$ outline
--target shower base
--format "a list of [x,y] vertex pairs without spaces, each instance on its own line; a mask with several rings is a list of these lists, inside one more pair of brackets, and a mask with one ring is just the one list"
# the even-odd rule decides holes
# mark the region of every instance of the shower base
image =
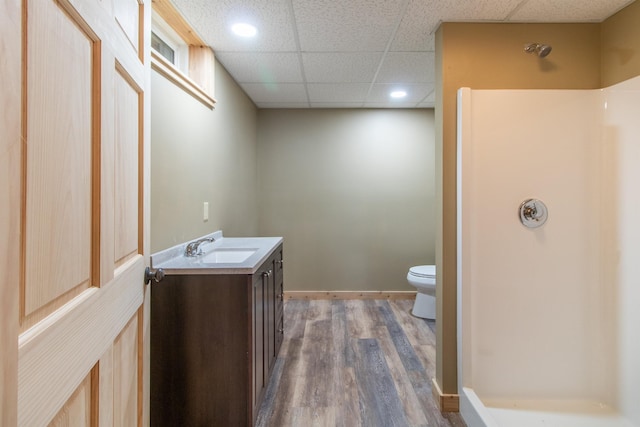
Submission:
[[566,400],[533,400],[479,399],[472,389],[464,388],[460,403],[462,416],[470,427],[508,427],[512,426],[527,427],[639,427],[627,420],[609,406],[590,401]]

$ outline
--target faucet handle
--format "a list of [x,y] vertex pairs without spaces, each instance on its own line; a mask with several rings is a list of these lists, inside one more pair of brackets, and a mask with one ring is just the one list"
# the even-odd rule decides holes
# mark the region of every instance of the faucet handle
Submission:
[[200,255],[204,252],[201,250],[200,245],[206,242],[212,243],[216,240],[212,237],[208,237],[193,241],[187,244],[184,255],[188,257],[192,257]]
[[193,242],[188,243],[185,249],[185,256],[190,257],[196,256],[198,254],[199,246],[199,242],[195,241]]

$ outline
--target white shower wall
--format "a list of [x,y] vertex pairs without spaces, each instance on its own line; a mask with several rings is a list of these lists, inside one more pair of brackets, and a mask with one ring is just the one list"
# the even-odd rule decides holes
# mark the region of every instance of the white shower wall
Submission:
[[[640,324],[640,222],[640,116],[639,79],[603,91],[513,90],[460,90],[462,117],[472,117],[459,126],[462,139],[459,169],[459,264],[461,354],[459,378],[462,386],[474,389],[482,401],[561,399],[600,402],[618,409],[625,417],[640,425],[638,402],[640,398],[640,340],[634,328]],[[528,229],[519,222],[518,205],[530,197],[540,199],[548,206],[549,220],[540,228]]]
[[613,351],[616,385],[615,394],[620,412],[635,424],[640,425],[640,242],[640,76],[602,91],[605,104],[604,123],[604,139],[605,151],[610,159],[608,163],[605,204],[606,209],[605,226],[607,240],[604,251],[608,262],[605,289],[615,309],[612,318],[614,325],[615,347]]

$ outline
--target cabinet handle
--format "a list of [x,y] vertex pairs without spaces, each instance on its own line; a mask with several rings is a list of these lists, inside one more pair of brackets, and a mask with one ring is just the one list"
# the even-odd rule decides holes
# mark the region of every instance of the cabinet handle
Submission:
[[283,265],[283,259],[279,259],[281,260],[276,260],[276,264],[277,262],[280,266],[281,268]]
[[284,328],[279,328],[278,331],[279,333],[283,334],[284,332]]
[[269,271],[263,272],[263,277],[270,277],[272,274],[272,270],[267,270]]

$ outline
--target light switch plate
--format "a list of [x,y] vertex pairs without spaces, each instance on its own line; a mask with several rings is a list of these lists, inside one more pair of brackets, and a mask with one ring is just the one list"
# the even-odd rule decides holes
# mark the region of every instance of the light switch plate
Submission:
[[209,204],[208,202],[204,202],[203,207],[203,221],[208,221],[209,217]]

